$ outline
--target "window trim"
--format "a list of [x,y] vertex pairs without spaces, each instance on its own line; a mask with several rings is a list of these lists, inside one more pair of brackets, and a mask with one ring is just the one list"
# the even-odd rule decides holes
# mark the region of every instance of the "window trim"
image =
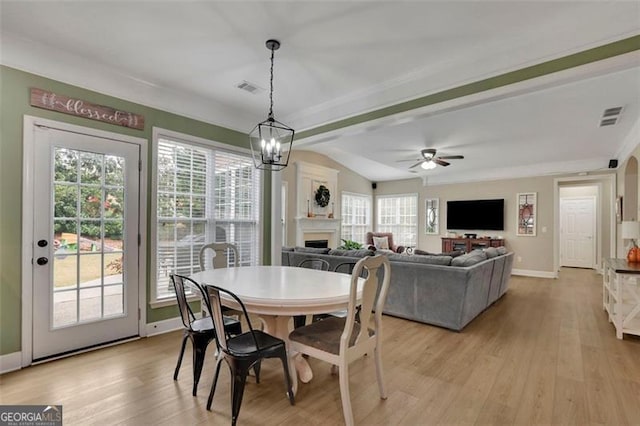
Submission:
[[[158,220],[157,211],[157,195],[158,173],[157,167],[158,157],[158,141],[162,138],[173,140],[177,142],[209,149],[215,149],[236,154],[247,154],[251,157],[251,152],[248,148],[239,147],[195,136],[158,127],[152,127],[152,147],[151,164],[153,168],[151,187],[151,208],[149,216],[150,232],[149,250],[150,260],[150,271],[152,271],[149,277],[150,287],[149,305],[152,309],[176,305],[178,301],[174,298],[168,298],[158,299],[157,294],[157,285],[155,271],[157,271],[157,260],[156,256],[157,246],[157,224]],[[258,264],[262,264],[263,254],[263,237],[264,221],[260,220],[257,238],[258,240],[258,253],[257,260]],[[264,192],[262,187],[259,191],[259,200],[260,206],[264,206]],[[264,170],[259,170],[261,186],[264,186]],[[195,297],[188,300],[200,300]],[[258,217],[262,217],[261,213]]]
[[[367,198],[370,204],[370,208],[368,218],[368,222],[367,224],[372,230],[374,225],[373,223],[374,213],[374,197],[370,194],[366,194],[348,191],[341,191],[340,208],[340,238],[342,238],[342,228],[344,225],[344,219],[342,215],[343,197],[346,195],[351,196],[362,197]],[[366,245],[366,241],[362,243]]]
[[[419,225],[420,221],[419,212],[419,193],[399,193],[397,194],[390,194],[380,195],[376,196],[375,205],[375,222],[374,226],[375,228],[375,232],[380,232],[378,228],[379,222],[378,199],[388,198],[409,197],[415,197],[416,201],[416,219],[415,232],[416,238],[415,245],[417,246],[419,242]],[[400,244],[399,242],[394,240],[395,244]]]

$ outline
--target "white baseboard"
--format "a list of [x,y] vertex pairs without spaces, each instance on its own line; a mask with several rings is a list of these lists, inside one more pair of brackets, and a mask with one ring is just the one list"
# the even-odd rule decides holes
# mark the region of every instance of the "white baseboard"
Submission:
[[554,279],[558,277],[557,273],[552,272],[548,271],[528,270],[520,269],[512,269],[512,275],[525,276],[529,277],[544,278]]
[[2,374],[21,369],[22,367],[22,352],[15,352],[10,354],[0,355],[0,374]]
[[[177,317],[146,324],[147,337],[166,333],[174,331],[183,329],[184,326],[180,317]],[[200,319],[201,313],[199,312],[195,312],[195,317]]]

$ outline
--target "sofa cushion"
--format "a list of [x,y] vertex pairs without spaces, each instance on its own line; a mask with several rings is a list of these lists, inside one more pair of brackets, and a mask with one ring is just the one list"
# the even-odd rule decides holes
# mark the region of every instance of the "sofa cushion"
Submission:
[[369,256],[373,256],[374,254],[373,250],[363,249],[354,249],[350,250],[338,249],[333,249],[328,252],[329,255],[338,256],[361,257]]
[[448,256],[419,255],[411,255],[393,254],[389,254],[387,258],[391,261],[406,262],[428,264],[440,265],[449,266],[452,261],[452,257]]
[[498,256],[499,254],[497,248],[493,247],[489,247],[485,249],[484,248],[484,253],[485,253],[488,259],[490,259]]
[[289,252],[293,252],[294,250],[294,248],[292,247],[284,247],[283,245],[282,250],[282,251]]
[[464,252],[459,250],[455,251],[438,253],[432,253],[424,251],[419,249],[415,249],[413,254],[421,255],[442,256],[450,256],[453,258],[464,254]]
[[389,250],[389,241],[387,236],[381,237],[375,237],[374,235],[373,239],[373,243],[376,249],[382,249]]
[[459,266],[464,267],[471,266],[487,259],[487,255],[481,250],[475,250],[471,252],[457,257],[452,260],[451,266]]
[[306,253],[321,254],[328,254],[330,250],[329,248],[322,248],[302,247],[294,247],[294,252]]

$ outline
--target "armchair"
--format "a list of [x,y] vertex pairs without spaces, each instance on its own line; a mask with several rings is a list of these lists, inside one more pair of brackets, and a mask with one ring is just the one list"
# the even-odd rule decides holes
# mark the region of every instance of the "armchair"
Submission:
[[404,246],[398,246],[394,244],[393,238],[393,234],[386,232],[367,232],[365,239],[366,239],[366,245],[368,249],[374,250],[376,249],[373,238],[376,237],[387,237],[389,248],[392,251],[396,253],[400,253],[404,252],[405,248]]

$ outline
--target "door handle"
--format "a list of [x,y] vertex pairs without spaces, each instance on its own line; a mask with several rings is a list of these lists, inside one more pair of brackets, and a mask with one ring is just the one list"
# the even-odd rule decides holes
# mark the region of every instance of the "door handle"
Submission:
[[48,258],[44,257],[41,257],[37,259],[36,263],[41,266],[46,265],[48,262]]

